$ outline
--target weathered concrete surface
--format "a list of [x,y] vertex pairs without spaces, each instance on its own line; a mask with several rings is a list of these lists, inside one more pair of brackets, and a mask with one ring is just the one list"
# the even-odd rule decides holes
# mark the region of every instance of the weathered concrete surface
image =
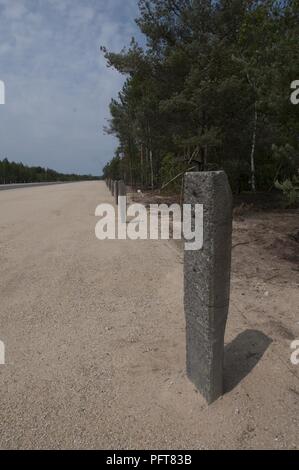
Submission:
[[194,251],[185,251],[184,272],[184,300],[186,320],[187,346],[187,375],[210,404],[223,394],[223,376],[224,336],[229,306],[232,233],[232,195],[225,172],[200,172],[185,174],[185,204],[203,204],[204,216],[204,241],[202,250]]

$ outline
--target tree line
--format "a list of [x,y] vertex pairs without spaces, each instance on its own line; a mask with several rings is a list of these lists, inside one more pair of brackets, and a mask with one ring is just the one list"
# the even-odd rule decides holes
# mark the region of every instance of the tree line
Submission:
[[141,47],[134,38],[129,46],[117,53],[102,47],[108,66],[113,67],[127,78],[117,99],[112,99],[110,106],[111,118],[105,132],[117,136],[119,144],[114,157],[104,168],[104,178],[124,179],[127,184],[153,188],[178,189],[181,185],[181,176],[185,171],[225,169],[235,193],[247,190],[271,190],[277,181],[291,180],[298,174],[299,160],[299,131],[298,108],[290,102],[291,84],[298,76],[299,50],[298,46],[299,28],[299,0],[293,0],[139,0],[139,16],[136,21],[146,40],[146,47]]
[[65,174],[57,172],[51,169],[45,168],[39,167],[41,166],[33,167],[27,166],[21,163],[10,162],[6,159],[0,161],[0,184],[4,184],[31,183],[46,182],[71,181],[92,180],[97,179],[90,175],[84,175],[82,176],[74,174]]

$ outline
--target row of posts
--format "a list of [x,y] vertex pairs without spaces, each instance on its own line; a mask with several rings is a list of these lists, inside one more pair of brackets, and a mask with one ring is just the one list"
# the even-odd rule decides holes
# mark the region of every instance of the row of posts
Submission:
[[126,186],[123,180],[118,180],[106,179],[106,184],[111,193],[115,200],[115,204],[118,205],[118,198],[122,196],[126,196]]
[[[210,404],[223,395],[223,378],[224,336],[229,307],[232,236],[232,195],[226,174],[221,171],[218,172],[202,172],[186,173],[184,181],[184,205],[190,205],[194,209],[199,204],[203,206],[203,248],[196,251],[185,251],[184,260],[184,304],[186,323],[187,376]],[[115,181],[108,179],[106,183],[115,199],[115,203],[118,204],[118,197],[125,195],[126,189],[123,181]]]

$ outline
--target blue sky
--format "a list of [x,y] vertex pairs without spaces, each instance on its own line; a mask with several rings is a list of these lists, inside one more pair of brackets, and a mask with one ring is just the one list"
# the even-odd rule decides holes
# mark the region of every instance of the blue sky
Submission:
[[115,71],[106,67],[105,61],[100,52],[100,45],[105,45],[109,50],[119,51],[124,45],[128,45],[132,36],[141,39],[134,20],[138,13],[137,0],[0,0],[0,80],[4,81],[6,89],[6,104],[0,106],[0,159],[6,158],[32,165],[46,166],[64,172],[100,174],[103,166],[113,155],[117,142],[113,137],[104,135],[103,128],[109,117],[109,104],[111,97],[116,97],[122,85],[124,78]]

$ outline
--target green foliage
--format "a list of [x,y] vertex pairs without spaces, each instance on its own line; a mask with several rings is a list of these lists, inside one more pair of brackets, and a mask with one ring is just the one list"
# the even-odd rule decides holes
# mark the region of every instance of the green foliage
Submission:
[[281,183],[278,181],[275,182],[275,187],[283,192],[286,207],[290,208],[291,207],[296,207],[298,203],[299,199],[299,178],[295,177],[294,176],[292,180],[288,179],[284,181]]
[[24,165],[21,163],[10,162],[6,159],[0,161],[0,184],[23,183],[51,182],[60,181],[69,181],[90,180],[95,178],[90,175],[79,176],[74,174],[65,174],[59,173],[53,170],[40,167],[31,167]]
[[[201,169],[226,169],[235,191],[249,190],[252,182],[253,162],[255,167],[255,179],[259,190],[269,190],[277,179],[284,180],[293,176],[297,172],[299,155],[298,140],[299,130],[298,109],[290,103],[290,83],[298,77],[299,50],[297,44],[299,32],[298,19],[298,0],[279,1],[275,0],[220,0],[212,2],[205,0],[139,0],[140,15],[137,22],[147,41],[147,46],[142,48],[133,40],[129,48],[116,53],[103,50],[109,66],[113,67],[127,78],[117,100],[112,100],[110,107],[111,119],[107,132],[114,134],[118,138],[120,145],[118,170],[121,177],[131,184],[160,186],[177,171],[176,162],[181,161],[183,166],[192,160],[198,160]],[[105,168],[108,173],[114,171],[113,166]]]
[[103,170],[104,178],[108,178],[108,177],[114,180],[118,180],[120,179],[121,171],[121,160],[119,156],[116,156],[105,166]]
[[161,170],[161,187],[166,186],[167,191],[179,192],[181,189],[182,181],[182,177],[177,177],[186,169],[186,165],[182,164],[182,162],[177,161],[173,153],[169,153],[162,159]]

